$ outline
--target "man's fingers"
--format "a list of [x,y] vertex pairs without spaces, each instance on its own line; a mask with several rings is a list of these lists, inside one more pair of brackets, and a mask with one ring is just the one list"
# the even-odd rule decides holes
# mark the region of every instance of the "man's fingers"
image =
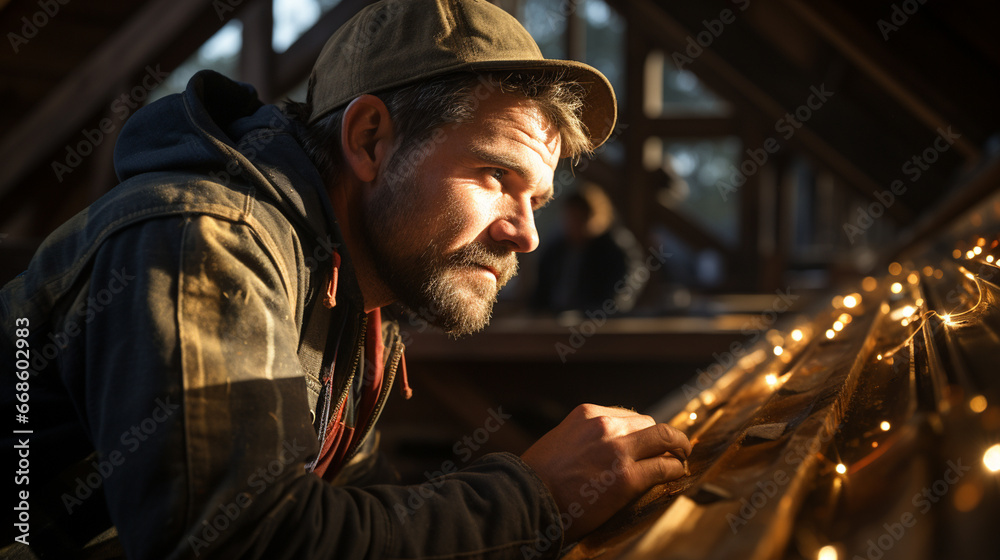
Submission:
[[668,452],[681,461],[686,460],[691,453],[692,445],[684,433],[666,424],[655,424],[629,435],[628,440],[630,454],[637,460],[656,457]]
[[685,476],[685,470],[682,461],[675,457],[663,455],[640,460],[633,464],[633,471],[635,475],[634,484],[639,488],[647,489],[655,485],[671,481]]

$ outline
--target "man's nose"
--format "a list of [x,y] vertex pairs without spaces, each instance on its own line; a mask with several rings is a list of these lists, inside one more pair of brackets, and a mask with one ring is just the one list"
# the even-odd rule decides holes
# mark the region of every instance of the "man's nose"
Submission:
[[493,240],[507,244],[512,245],[515,252],[525,253],[533,251],[538,247],[539,242],[534,220],[534,215],[529,201],[518,204],[517,208],[508,214],[500,217],[490,225],[490,235]]

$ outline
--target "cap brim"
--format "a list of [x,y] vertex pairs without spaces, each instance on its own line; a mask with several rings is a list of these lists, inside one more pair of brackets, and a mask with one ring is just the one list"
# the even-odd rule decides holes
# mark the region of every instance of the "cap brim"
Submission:
[[507,71],[549,73],[560,70],[566,72],[566,78],[581,84],[586,90],[581,118],[588,131],[593,147],[596,148],[603,144],[611,135],[615,127],[617,116],[617,105],[614,91],[610,83],[604,75],[589,65],[577,61],[549,59],[534,60],[506,61],[496,61],[468,64],[465,69],[480,71]]

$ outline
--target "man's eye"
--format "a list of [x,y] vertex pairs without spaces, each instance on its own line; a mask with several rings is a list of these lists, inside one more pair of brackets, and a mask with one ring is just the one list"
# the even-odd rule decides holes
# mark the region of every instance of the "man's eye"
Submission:
[[506,171],[502,169],[498,168],[493,168],[492,171],[491,176],[498,181],[502,181],[502,180],[506,173]]

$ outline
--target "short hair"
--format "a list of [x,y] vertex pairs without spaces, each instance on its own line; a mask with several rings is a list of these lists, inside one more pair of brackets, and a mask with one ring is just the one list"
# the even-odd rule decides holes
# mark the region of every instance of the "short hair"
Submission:
[[[563,157],[570,157],[575,161],[582,155],[592,153],[593,145],[586,127],[581,119],[585,90],[581,84],[565,78],[561,72],[535,73],[486,73],[460,72],[374,94],[385,103],[394,124],[402,156],[406,156],[408,150],[417,148],[442,126],[473,121],[484,92],[499,92],[523,97],[531,101],[560,133]],[[314,124],[307,124],[302,142],[304,149],[319,171],[324,181],[332,181],[342,164],[340,138],[345,106],[320,118]],[[312,90],[310,86],[305,103],[286,101],[284,110],[293,119],[307,123],[312,111]]]

